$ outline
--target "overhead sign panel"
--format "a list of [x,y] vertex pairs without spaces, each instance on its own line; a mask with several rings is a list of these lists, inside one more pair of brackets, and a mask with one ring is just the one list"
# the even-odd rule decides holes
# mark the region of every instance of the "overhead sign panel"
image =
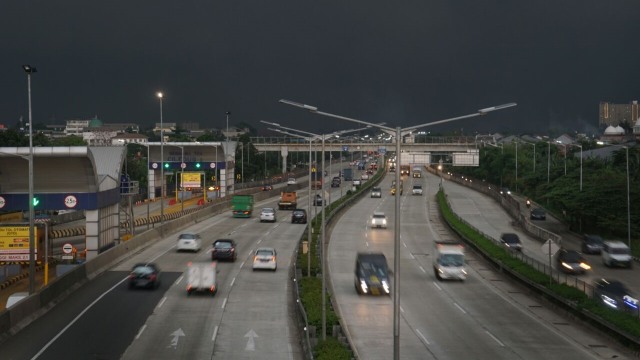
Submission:
[[479,154],[478,150],[469,150],[469,151],[465,153],[453,153],[453,161],[452,166],[479,166]]

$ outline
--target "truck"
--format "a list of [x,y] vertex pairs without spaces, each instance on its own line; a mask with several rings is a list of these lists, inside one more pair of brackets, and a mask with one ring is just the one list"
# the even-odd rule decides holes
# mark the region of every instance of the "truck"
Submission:
[[186,290],[188,295],[194,292],[203,292],[215,295],[218,289],[216,280],[217,270],[217,262],[213,261],[214,262],[189,262],[187,266],[187,275],[186,273],[187,285]]
[[316,171],[311,173],[311,178],[310,183],[311,189],[321,189],[323,184],[323,176],[321,172]]
[[401,165],[400,168],[400,174],[401,176],[406,175],[408,176],[410,173],[410,169],[411,169],[410,165]]
[[415,178],[421,178],[422,176],[422,168],[418,166],[414,166],[412,170],[412,177]]
[[465,267],[465,258],[464,247],[460,242],[447,240],[449,241],[435,241],[435,251],[433,261],[433,267],[436,278],[441,281],[446,279],[465,281],[467,273]]
[[278,208],[281,210],[293,210],[297,208],[297,193],[295,192],[283,191],[282,193],[281,191],[280,199],[278,203]]
[[252,195],[233,195],[231,203],[232,203],[232,213],[234,218],[251,218],[253,210],[254,200]]
[[342,173],[344,181],[352,181],[353,179],[353,170],[350,168],[346,168],[342,170]]

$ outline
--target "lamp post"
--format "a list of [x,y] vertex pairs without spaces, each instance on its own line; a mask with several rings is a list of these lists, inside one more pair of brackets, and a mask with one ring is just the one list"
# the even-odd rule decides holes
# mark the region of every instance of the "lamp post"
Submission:
[[164,147],[163,114],[163,109],[162,105],[163,101],[163,92],[157,92],[157,97],[159,98],[160,112],[160,137],[161,167],[161,192],[160,196],[161,208],[161,226],[165,225],[164,224],[164,181],[165,183],[164,174],[164,164],[165,166],[163,149]]
[[548,142],[547,141],[548,145],[548,156],[547,173],[547,182],[549,185],[550,179],[550,144],[552,143]]
[[626,153],[626,158],[627,188],[627,209],[628,231],[628,247],[631,248],[631,229],[630,208],[630,190],[629,169],[629,149],[626,145],[625,147]]
[[28,173],[28,191],[29,213],[29,294],[33,294],[35,291],[35,238],[34,220],[35,216],[34,201],[34,184],[33,164],[34,160],[33,153],[33,132],[31,94],[31,75],[37,71],[36,68],[29,65],[23,65],[23,70],[27,73],[28,91],[28,107],[29,129],[29,150]]
[[[511,103],[487,108],[478,110],[476,113],[409,127],[403,129],[399,127],[394,128],[325,112],[319,111],[317,107],[284,99],[279,100],[279,102],[289,105],[301,108],[315,114],[330,117],[361,124],[376,127],[389,132],[395,132],[396,142],[396,161],[398,165],[401,164],[401,137],[402,131],[411,131],[420,128],[473,117],[485,115],[490,112],[516,106],[516,103]],[[400,343],[399,338],[400,316],[400,282],[400,196],[395,196],[395,203],[394,242],[394,270],[393,275],[394,279],[393,290],[393,326],[394,342],[393,351],[395,360],[399,360],[399,353]],[[396,171],[396,184],[400,184],[400,171]]]
[[515,182],[516,194],[518,191],[518,141],[516,141],[515,144],[516,144],[515,149]]
[[[322,180],[324,178],[325,164],[325,139],[326,137],[350,132],[364,130],[362,129],[343,130],[328,134],[324,134],[320,135],[309,132],[282,126],[277,123],[268,122],[261,120],[262,123],[278,127],[279,129],[268,129],[270,130],[293,136],[309,139],[309,145],[310,157],[311,155],[311,142],[319,137],[322,141],[322,146],[321,150],[322,156],[322,162],[320,175]],[[326,198],[324,192],[325,182],[321,181],[322,206],[321,249],[322,283],[322,337],[323,341],[326,340],[326,279],[325,248],[325,212]],[[306,137],[282,130],[289,130],[312,136],[313,137]],[[309,203],[309,207],[311,210],[311,186],[309,186],[308,195]],[[309,161],[309,183],[311,183],[311,161]],[[308,239],[310,244],[311,238],[310,225]],[[310,265],[308,265],[308,276],[310,276]],[[307,262],[310,264],[310,254]]]

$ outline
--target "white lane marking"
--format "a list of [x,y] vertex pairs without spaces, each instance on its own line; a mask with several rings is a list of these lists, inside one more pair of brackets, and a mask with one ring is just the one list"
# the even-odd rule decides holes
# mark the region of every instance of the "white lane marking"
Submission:
[[[128,279],[128,275],[98,297],[84,309],[72,320],[55,336],[36,353],[31,359],[34,360],[44,353],[48,348],[74,324],[90,309],[103,298],[112,291],[119,286]],[[170,247],[166,251],[159,253],[156,257],[152,258],[149,262],[153,262],[170,251],[174,247]]]
[[464,314],[466,314],[466,311],[458,304],[454,302],[454,305]]
[[433,282],[434,286],[439,290],[441,290],[443,289],[439,286],[440,285],[435,282]]
[[176,285],[177,285],[183,280],[184,276],[185,275],[181,275],[174,283]]
[[57,334],[46,344],[44,345],[42,349],[35,354],[31,359],[34,360],[44,353],[49,347],[73,325],[90,309],[103,298],[112,291],[116,288],[122,285],[128,278],[128,276],[121,280],[105,292],[98,297],[90,304],[84,309],[72,320]]
[[135,337],[136,340],[139,339],[143,332],[146,328],[147,325],[146,324],[142,326]]
[[158,303],[157,308],[163,307],[162,306],[167,299],[166,295],[165,297],[163,297],[159,304]]
[[369,247],[369,243],[366,241],[365,240],[365,244],[368,248]]
[[419,264],[419,269],[424,273],[426,273],[426,270],[420,265]]
[[218,326],[215,326],[214,331],[212,337],[212,342],[215,342],[216,336],[217,338]]
[[230,285],[230,287],[233,287],[234,283],[236,279],[235,277],[234,277],[231,282]]
[[227,299],[226,297],[223,301],[221,308],[224,309],[226,305]]
[[430,343],[426,338],[420,331],[419,329],[416,329],[416,331],[420,337],[421,338],[422,338],[424,342],[428,345],[430,345]]
[[404,312],[404,310],[402,306],[400,306],[400,310],[403,314]]
[[412,260],[415,260],[415,258],[413,254],[411,253],[409,254]]
[[405,248],[407,248],[407,246],[405,242],[403,240],[402,243]]
[[505,345],[491,333],[489,331],[485,330],[486,333],[495,341],[502,347],[506,346]]

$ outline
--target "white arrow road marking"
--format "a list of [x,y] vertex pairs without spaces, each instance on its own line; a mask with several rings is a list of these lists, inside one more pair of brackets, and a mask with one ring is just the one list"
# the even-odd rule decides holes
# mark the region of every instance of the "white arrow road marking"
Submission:
[[248,337],[249,338],[247,342],[247,344],[245,348],[246,351],[255,351],[255,343],[254,339],[258,337],[258,336],[252,328],[244,337]]
[[169,347],[171,347],[176,348],[178,344],[179,338],[179,337],[184,336],[185,336],[185,334],[181,328],[177,329],[177,330],[170,334],[171,337],[173,337],[171,343]]

